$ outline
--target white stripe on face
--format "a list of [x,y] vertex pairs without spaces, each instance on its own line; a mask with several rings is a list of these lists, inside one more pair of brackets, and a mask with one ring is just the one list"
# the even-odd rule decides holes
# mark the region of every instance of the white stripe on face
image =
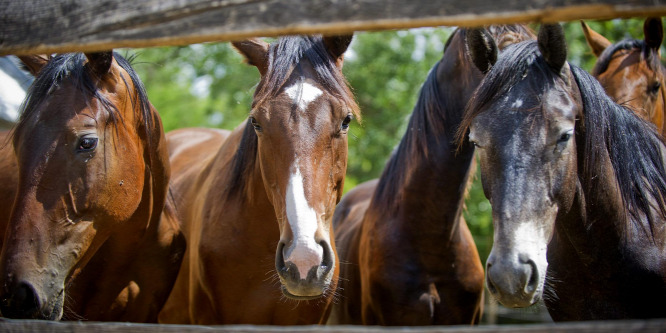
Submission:
[[317,215],[313,208],[309,206],[304,193],[303,179],[298,166],[297,160],[293,168],[294,172],[290,177],[286,193],[286,210],[288,222],[291,228],[294,239],[286,257],[285,262],[291,262],[297,267],[301,279],[305,279],[310,269],[319,265],[323,258],[323,248],[315,241],[315,235],[317,228]]
[[299,82],[285,89],[285,93],[299,106],[300,110],[306,110],[307,106],[317,98],[324,93],[318,88],[307,82]]

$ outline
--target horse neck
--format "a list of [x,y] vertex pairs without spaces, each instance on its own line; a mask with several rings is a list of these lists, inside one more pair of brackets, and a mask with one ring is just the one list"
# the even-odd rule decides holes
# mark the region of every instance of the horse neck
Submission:
[[[399,218],[389,219],[395,224],[403,226],[387,225],[388,228],[404,228],[406,233],[424,233],[413,236],[419,239],[424,239],[424,234],[438,240],[435,244],[442,244],[441,239],[450,239],[456,230],[460,220],[472,162],[474,149],[467,143],[459,152],[455,143],[456,130],[461,120],[466,102],[480,81],[480,74],[466,61],[464,52],[451,52],[446,52],[443,58],[432,70],[431,75],[422,88],[418,103],[411,117],[407,131],[396,152],[390,159],[378,186],[373,205],[386,200],[381,198],[392,197],[389,210],[393,210]],[[424,225],[419,228],[414,228],[413,220]],[[384,190],[390,183],[396,184],[394,189]]]
[[[205,170],[211,180],[209,191],[226,191],[221,196],[225,202],[237,206],[236,212],[247,215],[236,219],[224,218],[224,220],[233,221],[240,223],[238,230],[249,230],[254,227],[250,225],[255,222],[262,226],[275,225],[277,230],[277,222],[271,222],[276,220],[275,211],[266,191],[267,185],[265,184],[257,154],[257,142],[253,128],[245,121],[233,131],[221,146],[216,155],[209,163]],[[251,153],[239,155],[242,150]],[[224,170],[220,170],[217,166],[224,166]],[[219,212],[219,214],[229,214],[226,212]],[[238,170],[242,170],[242,174],[238,174]],[[254,140],[247,140],[251,136]],[[236,165],[241,169],[234,169]]]
[[[588,187],[592,190],[586,190],[584,185],[586,181],[582,179],[580,171],[584,168],[583,162],[587,152],[579,148],[577,154],[579,175],[575,182],[576,190],[572,207],[566,210],[561,209],[554,225],[559,235],[566,235],[566,241],[575,249],[581,261],[586,264],[590,264],[604,260],[616,261],[622,255],[615,250],[620,249],[628,223],[621,195],[609,156],[607,152],[602,155],[599,162],[602,166],[598,169],[603,171],[594,178],[594,184]],[[582,140],[577,140],[576,147],[582,147]]]

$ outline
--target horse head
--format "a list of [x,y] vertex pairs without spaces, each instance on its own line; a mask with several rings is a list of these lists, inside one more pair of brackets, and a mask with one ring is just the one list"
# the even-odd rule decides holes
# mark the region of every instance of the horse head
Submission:
[[343,55],[351,40],[351,36],[317,38],[311,37],[282,39],[272,45],[256,39],[232,43],[248,61],[259,69],[261,80],[255,92],[249,123],[257,141],[257,157],[267,195],[274,208],[281,234],[276,248],[275,265],[285,296],[297,299],[308,299],[320,296],[327,290],[338,270],[331,221],[335,207],[342,194],[347,160],[347,133],[353,117],[358,114],[358,108],[341,72]]

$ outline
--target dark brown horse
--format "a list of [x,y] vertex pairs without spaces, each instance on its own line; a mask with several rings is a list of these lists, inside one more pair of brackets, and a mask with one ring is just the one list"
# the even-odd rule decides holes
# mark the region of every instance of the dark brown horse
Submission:
[[663,26],[660,18],[647,18],[644,24],[644,40],[629,39],[613,44],[604,37],[591,29],[583,22],[581,22],[587,42],[598,59],[596,64],[592,71],[592,75],[596,77],[609,95],[618,103],[633,109],[641,117],[655,124],[663,136],[666,132],[666,88],[665,84],[666,70],[660,61],[660,48],[663,38]]
[[[464,324],[478,323],[482,312],[483,270],[474,241],[462,216],[464,198],[472,166],[474,147],[469,145],[457,153],[454,139],[466,102],[482,78],[482,74],[470,61],[465,48],[466,30],[457,30],[448,41],[442,58],[432,69],[422,88],[405,134],[396,150],[389,160],[381,178],[361,184],[346,195],[338,206],[334,218],[337,248],[342,262],[340,302],[334,305],[329,323],[344,324],[419,325]],[[535,36],[524,26],[498,26],[491,29],[503,45]]]
[[[128,62],[120,56],[110,52],[87,54],[63,54],[48,60],[42,57],[23,57],[24,61],[36,76],[25,103],[23,113],[13,133],[13,147],[4,147],[3,162],[3,174],[18,175],[8,178],[17,193],[11,212],[6,231],[0,261],[0,306],[3,316],[13,318],[72,319],[155,322],[173,284],[185,249],[184,239],[166,204],[164,217],[160,218],[166,201],[169,170],[165,141],[159,116],[149,102],[142,84]],[[14,150],[16,165],[11,161]]]
[[484,192],[491,202],[494,227],[494,244],[486,265],[488,290],[505,305],[513,307],[529,306],[542,297],[554,320],[575,320],[666,317],[666,218],[666,171],[664,167],[665,148],[655,127],[629,110],[614,103],[595,79],[583,70],[567,63],[563,29],[558,25],[541,26],[537,41],[524,42],[506,48],[495,62],[493,58],[496,48],[484,30],[470,31],[469,48],[476,63],[491,64],[491,68],[468,105],[461,127],[462,137],[469,129],[469,140],[477,146]]
[[193,129],[181,130],[168,135],[172,163],[180,170],[174,169],[174,194],[188,242],[188,249],[175,287],[160,317],[160,322],[207,324],[316,324],[325,321],[327,306],[336,291],[339,270],[331,226],[334,209],[341,196],[347,164],[347,132],[351,120],[359,111],[341,71],[343,56],[352,36],[330,37],[295,36],[282,38],[270,45],[260,40],[250,40],[233,43],[249,63],[257,67],[261,75],[248,120],[235,129],[231,134]]

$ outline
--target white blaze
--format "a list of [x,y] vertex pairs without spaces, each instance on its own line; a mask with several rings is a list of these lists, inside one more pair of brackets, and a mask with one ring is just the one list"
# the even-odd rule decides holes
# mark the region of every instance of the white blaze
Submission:
[[522,99],[518,99],[516,100],[515,100],[513,104],[510,106],[513,108],[520,108],[523,104],[523,103]]
[[297,160],[293,168],[295,171],[291,174],[287,188],[286,195],[286,210],[288,222],[291,228],[293,236],[293,242],[291,246],[291,251],[286,258],[284,262],[291,262],[297,267],[301,279],[305,279],[310,269],[319,265],[323,258],[323,248],[316,242],[315,237],[318,223],[316,211],[309,206],[304,193],[303,178],[298,167],[298,162]]
[[299,82],[285,89],[285,93],[297,104],[301,110],[306,110],[307,106],[321,95],[324,93],[318,88],[307,82]]
[[537,223],[533,221],[522,223],[515,230],[513,243],[518,253],[524,253],[529,255],[536,265],[540,276],[544,277],[548,265],[547,258],[547,245],[549,241],[543,229],[538,227]]

